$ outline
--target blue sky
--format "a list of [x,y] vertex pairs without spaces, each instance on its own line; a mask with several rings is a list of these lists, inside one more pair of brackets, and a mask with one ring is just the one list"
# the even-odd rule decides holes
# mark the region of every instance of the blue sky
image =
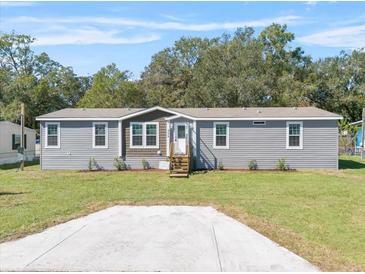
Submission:
[[36,53],[47,52],[51,58],[66,66],[72,66],[78,75],[92,75],[102,67],[113,62],[121,69],[131,71],[137,79],[145,66],[150,63],[152,55],[166,47],[172,46],[174,41],[183,36],[216,37],[225,32],[233,32],[237,27],[250,26],[254,27],[257,33],[273,22],[288,24],[288,30],[294,32],[296,36],[293,46],[300,46],[315,58],[330,56],[337,54],[342,50],[348,51],[365,46],[365,3],[359,2],[1,2],[0,11],[0,31],[4,33],[14,30],[18,33],[29,34],[37,39],[33,48]]

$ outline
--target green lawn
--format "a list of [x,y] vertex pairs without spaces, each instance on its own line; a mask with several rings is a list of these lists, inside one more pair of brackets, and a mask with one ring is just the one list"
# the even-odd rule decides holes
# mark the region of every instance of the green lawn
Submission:
[[86,172],[64,171],[40,171],[38,165],[27,166],[24,172],[17,172],[14,166],[0,167],[0,241],[4,241],[22,236],[61,222],[116,204],[174,204],[211,205],[248,225],[296,253],[304,257],[324,270],[365,270],[365,163],[354,157],[341,158],[340,164],[343,169],[339,171],[293,172],[250,172],[216,171],[194,174],[188,179],[170,179],[165,172]]

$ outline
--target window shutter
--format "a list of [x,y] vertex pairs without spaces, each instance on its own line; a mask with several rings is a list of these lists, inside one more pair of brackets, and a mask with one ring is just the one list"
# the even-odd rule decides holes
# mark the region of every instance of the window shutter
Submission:
[[27,149],[27,136],[28,135],[24,134],[24,148]]
[[12,134],[12,150],[13,150],[17,149],[15,147],[15,134]]

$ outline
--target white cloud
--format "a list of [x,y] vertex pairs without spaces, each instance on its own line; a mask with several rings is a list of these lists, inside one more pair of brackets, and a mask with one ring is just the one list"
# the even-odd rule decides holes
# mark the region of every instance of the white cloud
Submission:
[[361,48],[365,46],[365,24],[362,25],[340,28],[319,32],[310,35],[299,37],[298,40],[300,42],[311,45],[316,45],[330,47],[334,47],[353,48],[351,49],[357,48]]
[[93,28],[84,28],[82,29],[71,29],[55,34],[45,34],[37,37],[36,41],[34,43],[35,46],[54,45],[82,44],[84,45],[95,44],[137,44],[150,42],[155,41],[160,39],[160,36],[153,34],[141,35],[137,35],[129,37],[122,37],[118,35],[118,31],[113,30],[109,31],[101,31],[97,29]]
[[[37,39],[33,45],[51,45],[74,44],[130,44],[145,43],[161,39],[160,35],[148,32],[147,30],[154,31],[168,30],[195,31],[233,30],[239,27],[249,26],[254,27],[263,27],[272,24],[273,22],[283,24],[297,21],[302,17],[290,15],[292,16],[287,16],[246,21],[241,21],[201,23],[189,23],[181,21],[176,21],[180,18],[174,18],[170,17],[168,21],[159,21],[138,20],[120,17],[38,17],[22,16],[3,19],[2,29],[26,29]],[[143,33],[137,35],[136,33]]]
[[307,1],[306,4],[307,5],[313,6],[317,4],[317,1]]
[[299,20],[302,17],[290,15],[279,17],[269,18],[247,21],[218,22],[206,23],[195,23],[195,24],[171,21],[167,22],[162,22],[139,20],[125,18],[107,17],[80,17],[58,18],[48,18],[26,17],[25,16],[8,19],[8,23],[23,24],[35,23],[42,24],[97,24],[121,26],[136,27],[140,27],[149,29],[166,30],[176,30],[199,31],[227,30],[245,26],[258,27],[263,27],[274,23],[285,24],[292,23]]
[[33,2],[19,2],[21,1],[4,2],[0,1],[0,7],[24,7],[31,6],[35,3]]

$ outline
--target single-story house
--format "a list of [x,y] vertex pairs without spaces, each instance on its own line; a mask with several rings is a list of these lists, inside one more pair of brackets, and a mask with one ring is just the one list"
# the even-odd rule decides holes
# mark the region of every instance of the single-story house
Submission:
[[337,120],[342,119],[340,115],[313,107],[201,108],[164,108],[159,106],[148,108],[70,108],[57,111],[37,117],[40,122],[41,142],[41,169],[87,169],[90,158],[95,158],[99,166],[105,169],[114,169],[113,159],[120,156],[130,169],[139,169],[143,166],[142,161],[147,162],[151,168],[169,167],[169,160],[178,155],[187,155],[192,158],[190,162],[194,169],[215,169],[219,164],[228,169],[246,169],[250,160],[256,160],[259,169],[275,169],[278,159],[284,158],[291,168],[300,169],[309,168],[338,169],[338,135]]
[[[0,164],[14,163],[21,160],[21,156],[18,152],[18,148],[20,147],[21,143],[21,126],[17,124],[7,121],[0,121]],[[29,161],[35,159],[35,150],[36,130],[25,127],[24,130],[24,136],[25,160]]]

